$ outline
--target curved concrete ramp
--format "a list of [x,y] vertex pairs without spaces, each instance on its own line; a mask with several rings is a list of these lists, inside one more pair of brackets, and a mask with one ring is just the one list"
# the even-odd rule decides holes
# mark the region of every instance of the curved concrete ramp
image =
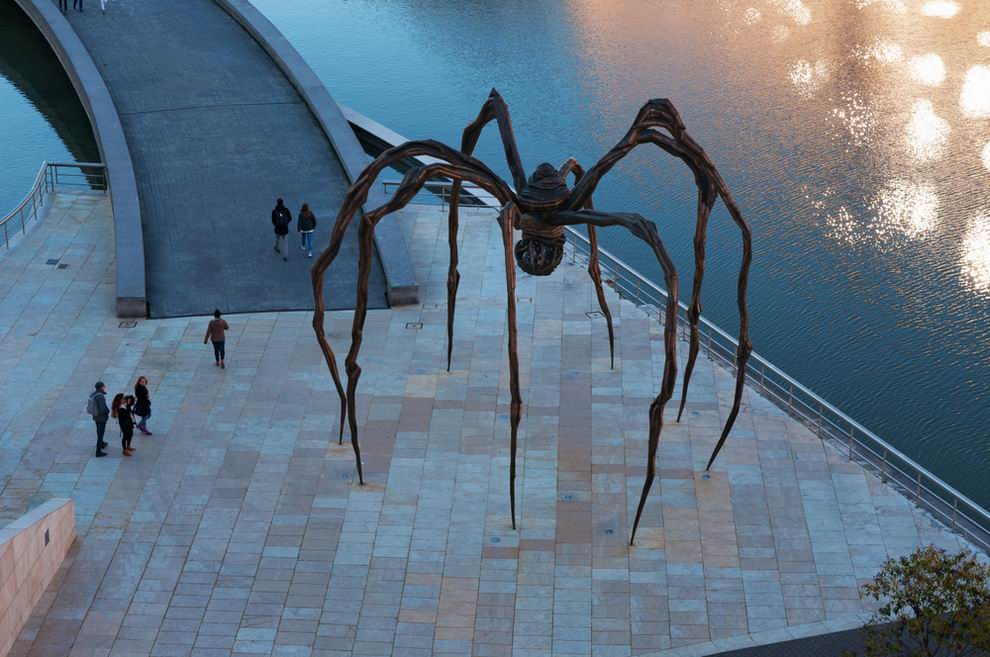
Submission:
[[[87,0],[85,13],[69,11],[69,20],[100,69],[117,107],[132,156],[140,194],[147,266],[147,294],[151,317],[202,315],[220,306],[226,313],[312,308],[309,268],[312,261],[301,251],[293,222],[287,263],[274,253],[270,212],[276,197],[283,197],[295,216],[302,202],[309,202],[320,220],[313,246],[326,245],[334,218],[349,182],[328,140],[300,95],[258,43],[212,0],[130,0],[112,3],[103,15],[96,0]],[[327,281],[327,309],[354,307],[357,256],[356,231],[352,231]],[[376,253],[370,284],[370,302],[372,308],[386,307],[386,283]]]

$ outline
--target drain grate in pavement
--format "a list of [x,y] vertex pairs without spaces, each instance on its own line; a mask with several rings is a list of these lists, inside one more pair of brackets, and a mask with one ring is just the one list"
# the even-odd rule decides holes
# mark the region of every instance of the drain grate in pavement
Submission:
[[604,316],[600,311],[590,311],[585,313],[588,318],[591,319],[600,318]]
[[62,270],[66,269],[69,265],[67,264],[63,263],[57,265],[57,269]]
[[59,260],[60,259],[49,259],[46,261],[46,265],[54,265],[58,264]]
[[422,329],[424,323],[420,322],[407,322],[406,324],[406,328],[409,329],[417,330]]
[[133,328],[137,326],[137,322],[132,320],[124,320],[119,323],[119,328]]

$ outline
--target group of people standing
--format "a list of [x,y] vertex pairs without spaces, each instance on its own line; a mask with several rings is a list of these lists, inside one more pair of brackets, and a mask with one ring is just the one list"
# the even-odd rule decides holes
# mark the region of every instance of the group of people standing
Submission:
[[[106,399],[106,386],[101,380],[97,382],[87,404],[87,411],[92,417],[95,423],[97,436],[96,457],[108,456],[104,450],[109,446],[104,440],[107,423],[111,417],[116,418],[120,427],[122,452],[125,457],[131,456],[136,450],[131,444],[135,427],[145,435],[154,435],[147,427],[147,421],[152,416],[150,395],[147,377],[141,376],[136,382],[133,395],[116,394],[108,407]],[[134,417],[139,418],[136,423]]]
[[[284,204],[283,199],[279,198],[271,214],[271,219],[275,235],[274,251],[283,255],[283,261],[288,261],[288,249],[286,245],[290,225],[293,219],[290,211]],[[298,215],[297,228],[301,235],[301,247],[312,259],[312,246],[313,236],[317,223],[316,217],[309,207],[307,203],[303,203]]]
[[[104,439],[106,428],[110,418],[116,418],[120,429],[122,453],[127,458],[137,450],[131,444],[135,428],[147,436],[154,435],[147,427],[147,423],[152,414],[151,401],[147,377],[142,376],[137,379],[133,395],[116,394],[108,406],[106,396],[106,386],[101,380],[96,383],[87,403],[87,412],[94,420],[97,436],[96,457],[108,456],[105,449],[109,446]],[[210,321],[203,343],[212,341],[216,366],[225,370],[225,332],[230,329],[220,310],[216,309],[214,313],[214,319]]]

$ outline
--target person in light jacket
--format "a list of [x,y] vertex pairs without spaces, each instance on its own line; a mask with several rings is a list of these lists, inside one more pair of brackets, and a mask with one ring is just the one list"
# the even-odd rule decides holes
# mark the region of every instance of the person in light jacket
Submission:
[[204,340],[204,345],[208,340],[212,340],[215,358],[215,365],[223,369],[225,368],[225,331],[230,328],[226,321],[222,319],[220,310],[216,309],[214,313],[214,319],[210,321],[208,327]]
[[304,203],[299,211],[297,228],[301,234],[301,246],[303,250],[307,252],[309,258],[312,258],[312,244],[313,236],[317,223],[315,215],[311,210],[306,202]]

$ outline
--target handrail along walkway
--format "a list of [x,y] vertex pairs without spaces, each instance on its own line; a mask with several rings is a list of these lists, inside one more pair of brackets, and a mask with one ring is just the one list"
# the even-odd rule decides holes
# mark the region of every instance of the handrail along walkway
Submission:
[[[990,513],[969,498],[757,354],[752,352],[746,370],[746,381],[766,398],[866,469],[877,474],[884,483],[889,483],[918,506],[985,552],[990,552]],[[634,268],[599,246],[599,259],[603,280],[620,295],[658,317],[666,302],[667,292]],[[737,340],[702,316],[699,321],[700,345],[711,360],[735,373]],[[427,192],[417,196],[412,203],[435,204],[438,197],[443,208],[450,202],[450,181],[438,181],[428,183]],[[475,185],[464,183],[462,187],[463,206],[497,208],[497,202],[486,192]],[[568,226],[570,260],[587,262],[591,244],[580,231]],[[679,301],[679,324],[683,340],[688,338],[687,305]],[[383,189],[387,195],[399,185],[399,181],[384,181]]]
[[[28,220],[37,221],[47,202],[56,187],[64,185],[83,186],[106,191],[107,187],[105,167],[102,163],[81,162],[77,163],[50,162],[44,161],[27,195],[16,207],[0,219],[0,227],[2,227],[5,248],[9,250],[11,237],[10,233],[12,225],[15,232],[18,228],[22,234],[26,234]],[[83,179],[82,183],[77,181]]]

